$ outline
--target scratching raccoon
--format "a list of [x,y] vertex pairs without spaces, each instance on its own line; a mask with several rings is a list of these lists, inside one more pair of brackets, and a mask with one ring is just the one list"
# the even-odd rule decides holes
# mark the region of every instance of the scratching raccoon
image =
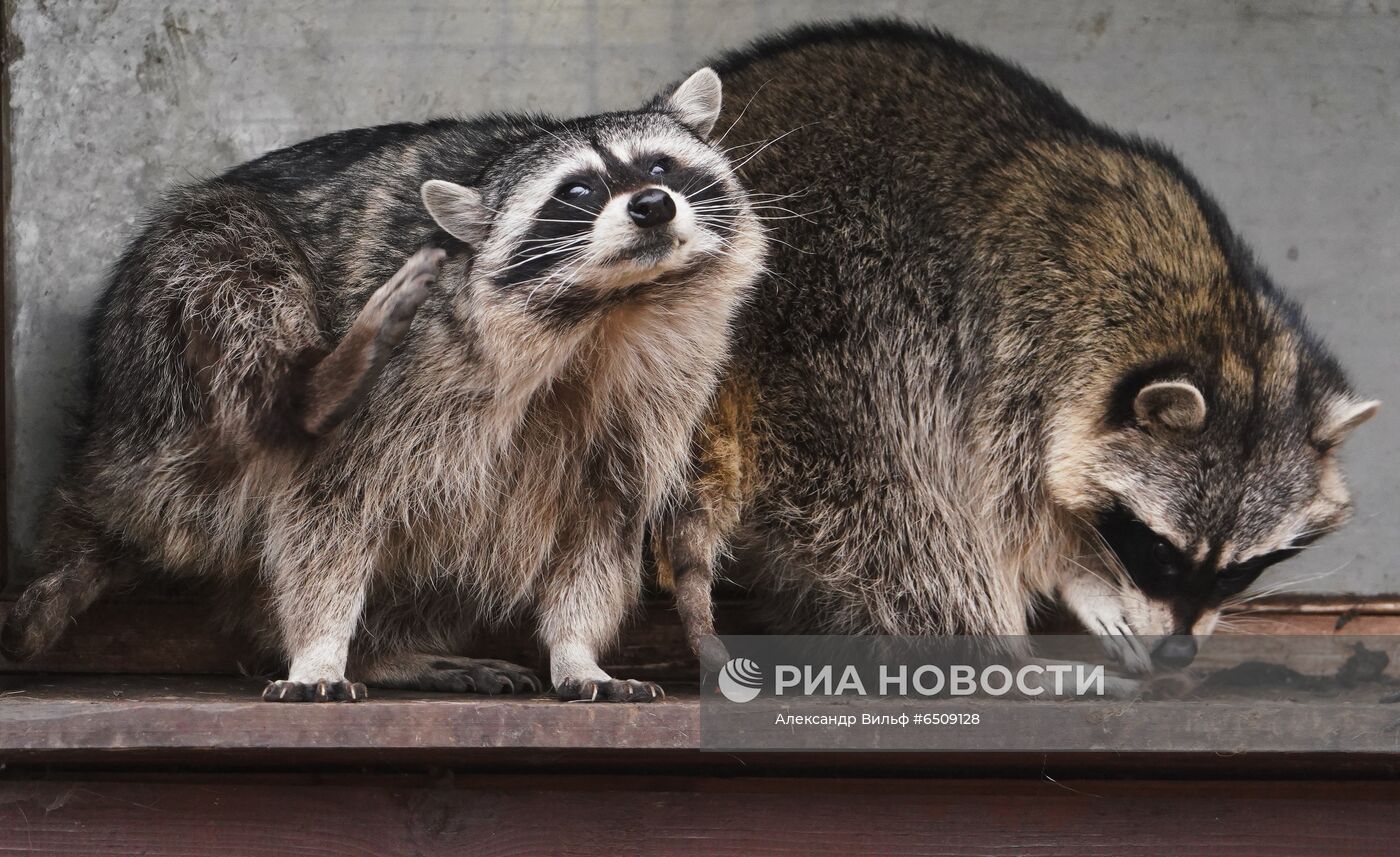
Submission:
[[650,700],[660,692],[653,684],[612,679],[597,663],[639,591],[642,527],[673,492],[727,350],[731,320],[760,265],[764,238],[724,155],[706,140],[721,106],[718,78],[704,69],[646,109],[570,120],[516,115],[386,126],[335,134],[281,150],[170,196],[120,262],[93,321],[91,413],[41,534],[41,577],[24,593],[3,632],[6,652],[20,658],[45,648],[125,568],[148,568],[215,581],[251,598],[227,609],[288,661],[289,675],[264,692],[271,701],[359,699],[367,685],[487,693],[538,688],[527,669],[467,655],[475,632],[510,619],[534,617],[558,695],[569,699]]
[[1058,598],[1133,672],[1188,662],[1224,604],[1239,598],[1261,572],[1344,523],[1351,505],[1337,459],[1337,445],[1378,407],[1352,391],[1337,364],[1231,229],[1218,207],[1174,157],[1154,143],[1115,133],[1090,121],[1051,89],[1011,65],[939,33],[889,21],[795,30],[717,62],[731,108],[720,124],[737,150],[753,153],[740,171],[755,200],[777,201],[768,274],[738,321],[733,361],[709,420],[697,436],[698,475],[680,512],[656,531],[662,575],[672,577],[693,643],[710,633],[709,582],[716,562],[765,600],[778,629],[835,633],[1023,635],[1037,606]]

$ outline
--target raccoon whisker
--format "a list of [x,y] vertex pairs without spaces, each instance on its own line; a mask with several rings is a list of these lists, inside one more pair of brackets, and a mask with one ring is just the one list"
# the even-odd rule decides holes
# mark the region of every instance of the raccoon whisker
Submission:
[[1217,619],[1217,629],[1224,629],[1232,631],[1243,631],[1273,633],[1287,629],[1287,624],[1262,614],[1238,613],[1232,613],[1227,617],[1223,615]]
[[536,129],[546,134],[562,144],[568,145],[569,141],[566,140],[558,134],[540,125],[537,121],[530,119],[529,124]]
[[[810,220],[811,216],[825,213],[831,210],[831,206],[824,206],[821,208],[805,211],[799,211],[777,206],[760,205],[753,208],[754,211],[758,212],[770,210],[783,212],[787,215],[794,217]],[[768,215],[759,215],[762,216],[770,216]]]
[[[794,198],[801,198],[809,195],[813,190],[814,186],[810,186],[796,191],[785,193],[751,193],[746,196],[747,200],[756,205],[771,204]],[[727,194],[716,199],[737,199],[741,197]]]
[[525,249],[523,252],[530,254],[534,258],[539,258],[560,251],[585,246],[588,242],[585,240],[574,240],[558,244],[543,244],[538,246]]
[[[748,204],[710,203],[706,202],[694,205],[695,210],[756,211],[778,211],[786,213],[799,213],[792,209],[774,204]],[[828,206],[814,210],[809,213],[819,213],[829,210]]]
[[590,236],[588,232],[543,238],[533,238],[527,239],[521,242],[521,246],[530,245],[540,246],[577,241],[587,241]]
[[750,96],[741,110],[730,125],[717,140],[713,141],[712,145],[719,149],[724,141],[744,117],[747,111],[754,100],[773,79],[770,78],[759,85]]
[[553,289],[554,295],[545,306],[547,310],[569,286],[573,284],[574,279],[586,266],[595,260],[595,252],[583,253],[571,266],[567,265],[555,271],[540,279],[527,295],[525,305],[527,310],[535,294],[542,288],[549,286]]
[[578,248],[575,246],[566,246],[544,252],[534,255],[508,266],[499,269],[499,272],[505,272],[537,260],[551,256],[569,252]]
[[[745,156],[739,163],[731,165],[731,173],[737,173],[746,164],[770,147],[789,135],[817,123],[805,123],[779,135],[767,141],[753,152]],[[722,175],[703,187],[693,192],[698,194],[723,181],[726,176]],[[688,202],[691,194],[687,194]]]
[[1094,555],[1112,578],[1105,581],[1119,586],[1121,591],[1130,592],[1141,599],[1141,595],[1135,586],[1122,586],[1130,581],[1130,577],[1112,549],[1097,528],[1083,514],[1075,513],[1073,515],[1080,525],[1080,535],[1094,551]]
[[754,207],[770,206],[786,200],[805,196],[807,191],[787,194],[773,194],[766,196],[751,195],[747,197],[728,193],[695,203],[697,205],[726,204],[744,204]]
[[726,155],[739,150],[750,148],[757,145],[761,145],[764,140],[760,139],[735,144],[732,146],[722,147],[718,150]]
[[794,133],[817,124],[816,122],[812,122],[797,126],[767,141],[753,152],[748,154],[740,161],[732,166],[732,170],[737,173],[741,168],[768,148]]
[[805,255],[813,255],[815,251],[800,248],[790,243],[774,237],[771,234],[767,236],[767,240],[771,243],[779,244],[788,248],[798,253]]
[[589,260],[585,259],[577,264],[574,269],[555,286],[553,290],[553,295],[545,305],[546,310],[550,309],[559,298],[563,294],[568,291],[569,287],[573,285],[577,276],[582,270]]
[[525,310],[528,311],[531,303],[536,293],[547,284],[550,282],[550,278],[546,277],[540,279],[535,285],[527,294],[524,303]]
[[768,202],[780,200],[789,198],[805,196],[809,194],[815,189],[815,185],[810,185],[798,190],[785,193],[759,192],[750,194],[749,197],[757,201]]
[[[1296,542],[1300,540],[1308,539],[1328,534],[1334,528],[1328,527],[1320,527],[1315,529],[1302,531],[1294,535],[1291,541]],[[1315,544],[1307,544],[1303,545],[1298,545],[1286,546],[1290,549],[1299,551],[1309,549],[1316,546]]]
[[1350,559],[1333,569],[1305,577],[1287,580],[1261,589],[1248,591],[1235,598],[1231,603],[1244,604],[1274,595],[1295,591],[1304,585],[1328,578],[1342,571],[1352,563]]
[[556,201],[566,206],[577,210],[589,216],[590,223],[596,216],[596,212],[591,211],[582,207],[569,202],[566,200],[556,198]]
[[788,219],[786,218],[779,218],[773,215],[761,215],[757,212],[766,211],[776,211],[798,217],[805,217],[809,214],[821,213],[828,209],[819,209],[807,213],[803,213],[779,206],[749,206],[737,204],[733,205],[721,205],[699,204],[692,207],[694,211],[707,213],[722,212],[742,212],[746,211],[753,212],[756,217],[766,217],[774,219]]
[[591,219],[570,219],[544,218],[532,217],[530,222],[543,223],[562,223],[569,224],[592,223]]
[[569,244],[558,246],[531,248],[522,252],[530,254],[526,257],[500,270],[509,270],[532,261],[581,249],[585,244]]
[[582,254],[570,264],[562,266],[545,278],[546,282],[557,280],[561,286],[572,285],[575,277],[589,264],[597,261],[597,251],[590,251]]
[[[806,191],[789,194],[774,194],[764,197],[753,195],[746,197],[735,194],[727,193],[708,199],[693,201],[692,206],[697,209],[728,208],[743,210],[755,210],[772,207],[777,207],[777,203],[790,199],[806,195]],[[697,193],[689,183],[681,189],[681,194],[690,200],[692,194]]]
[[1102,567],[1093,567],[1080,562],[1077,557],[1065,556],[1068,561],[1090,575],[1097,578],[1114,589],[1121,596],[1143,605],[1147,603],[1146,597],[1134,586],[1123,586],[1127,581],[1126,575],[1116,575],[1109,569]]
[[574,235],[551,239],[533,239],[521,242],[521,247],[526,248],[525,252],[532,252],[539,250],[568,245],[577,245],[581,246],[588,243],[590,236],[586,235]]
[[[811,223],[815,223],[808,214],[793,212],[793,213],[782,215],[766,215],[755,213],[752,215],[755,220],[762,221],[777,221],[793,219],[799,219]],[[706,209],[705,214],[714,214],[714,210]]]
[[526,295],[524,303],[525,310],[528,311],[535,295],[543,288],[551,283],[557,272],[551,272],[539,278],[535,281],[533,286]]

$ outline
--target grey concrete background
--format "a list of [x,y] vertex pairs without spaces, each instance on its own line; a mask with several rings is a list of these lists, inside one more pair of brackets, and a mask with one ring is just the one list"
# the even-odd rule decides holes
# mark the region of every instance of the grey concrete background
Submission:
[[260,153],[334,129],[497,108],[527,108],[573,113],[631,105],[699,64],[706,55],[786,23],[885,11],[932,23],[1015,59],[1053,84],[1096,119],[1160,138],[1180,151],[1350,368],[1360,389],[1391,404],[1349,444],[1348,456],[1359,503],[1358,521],[1285,569],[1314,591],[1400,592],[1400,518],[1396,479],[1400,440],[1400,350],[1394,345],[1400,248],[1400,4],[1393,2],[1193,2],[1070,0],[1027,2],[827,2],[535,0],[531,2],[270,0],[212,2],[5,0],[12,79],[7,259],[9,502],[12,542],[21,552],[30,542],[35,511],[56,472],[63,408],[75,402],[82,319],[146,204],[169,185],[221,170]]

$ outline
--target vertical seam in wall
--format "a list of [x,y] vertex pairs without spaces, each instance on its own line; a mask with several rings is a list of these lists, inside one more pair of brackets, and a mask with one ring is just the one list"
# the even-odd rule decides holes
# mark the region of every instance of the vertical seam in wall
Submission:
[[[503,77],[509,78],[509,67],[511,51],[512,25],[513,24],[509,0],[497,3],[495,12],[496,22],[495,68],[492,82],[498,84]],[[487,106],[491,109],[496,109],[500,106],[494,102],[494,96],[492,96],[492,102]]]
[[586,33],[588,56],[585,72],[587,107],[585,113],[595,113],[599,111],[600,96],[598,74],[598,64],[600,57],[598,34],[598,7],[597,0],[586,0]]
[[3,0],[0,10],[0,18],[4,23],[4,40],[0,47],[0,179],[3,183],[3,193],[0,197],[0,322],[3,326],[4,338],[0,346],[0,395],[3,399],[3,411],[0,415],[0,423],[3,427],[4,447],[0,452],[0,524],[0,539],[4,540],[0,553],[0,591],[4,590],[8,582],[11,559],[9,532],[9,496],[11,457],[9,453],[13,446],[12,415],[12,386],[9,379],[10,347],[13,340],[11,325],[11,296],[13,276],[10,241],[10,203],[13,186],[10,142],[12,130],[10,107],[11,83],[11,65],[23,51],[14,27],[17,10],[16,0]]
[[692,54],[692,48],[687,45],[686,36],[688,22],[686,15],[686,5],[685,0],[671,0],[670,6],[671,14],[670,41],[671,56],[687,57],[687,63],[696,61],[690,58]]

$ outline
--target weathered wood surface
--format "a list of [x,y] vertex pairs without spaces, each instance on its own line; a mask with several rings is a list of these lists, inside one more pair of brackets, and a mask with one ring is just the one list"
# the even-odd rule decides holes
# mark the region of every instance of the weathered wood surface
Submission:
[[1047,781],[865,781],[566,777],[544,778],[479,777],[433,787],[411,782],[376,781],[331,785],[264,777],[254,781],[13,781],[0,783],[0,849],[36,855],[388,855],[595,855],[599,854],[814,855],[889,854],[930,855],[1045,855],[1281,857],[1332,854],[1366,857],[1395,854],[1400,835],[1397,783],[1354,783]]
[[[479,758],[484,755],[596,753],[624,765],[627,754],[660,754],[683,760],[703,753],[700,702],[694,691],[675,686],[667,700],[650,704],[565,704],[548,697],[489,698],[379,691],[359,704],[275,705],[259,701],[259,681],[208,677],[102,677],[10,675],[0,679],[0,762],[15,764],[82,761],[113,765],[147,757],[208,763],[237,758],[275,766],[289,759],[381,763]],[[937,766],[940,754],[985,751],[1038,756],[1045,750],[1134,752],[1165,757],[1222,754],[1222,770],[1234,767],[1239,756],[1253,753],[1344,757],[1359,754],[1400,763],[1400,706],[1376,705],[1376,689],[1362,686],[1349,697],[1299,701],[1226,698],[1151,702],[1032,702],[1003,699],[965,699],[946,703],[960,712],[977,712],[988,726],[972,734],[935,730],[909,736],[924,751],[905,754]],[[844,753],[827,753],[835,766],[845,763]]]

